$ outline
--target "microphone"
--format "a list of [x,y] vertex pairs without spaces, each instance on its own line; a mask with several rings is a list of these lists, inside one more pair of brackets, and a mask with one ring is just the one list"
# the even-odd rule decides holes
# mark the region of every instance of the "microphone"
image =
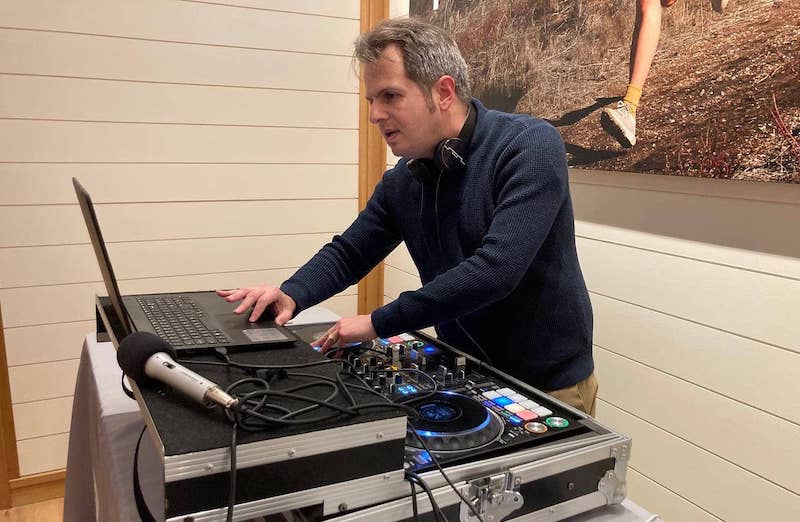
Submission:
[[117,360],[124,373],[138,384],[144,383],[151,379],[165,383],[198,402],[207,406],[218,404],[227,409],[237,405],[239,400],[231,396],[214,383],[174,361],[176,354],[174,348],[166,341],[154,334],[147,332],[136,332],[128,335],[120,344],[117,353]]

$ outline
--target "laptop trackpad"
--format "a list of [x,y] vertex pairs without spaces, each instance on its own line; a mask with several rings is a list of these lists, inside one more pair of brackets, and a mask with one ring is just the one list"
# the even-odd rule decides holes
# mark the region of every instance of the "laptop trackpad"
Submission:
[[252,342],[257,343],[282,342],[292,340],[281,330],[274,327],[255,327],[253,328],[243,330],[243,332]]
[[295,341],[296,337],[287,330],[276,325],[274,321],[269,319],[263,319],[256,322],[249,322],[246,315],[238,315],[228,312],[223,314],[215,314],[214,319],[227,335],[235,342],[247,342],[257,344],[284,343]]

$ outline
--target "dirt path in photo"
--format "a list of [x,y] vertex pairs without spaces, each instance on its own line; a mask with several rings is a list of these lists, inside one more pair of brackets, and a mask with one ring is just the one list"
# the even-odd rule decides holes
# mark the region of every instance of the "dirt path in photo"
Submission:
[[678,175],[800,183],[800,4],[800,0],[739,2],[732,0],[725,15],[714,15],[703,25],[682,33],[664,34],[648,80],[637,116],[637,145],[631,149],[622,149],[599,125],[600,110],[605,104],[617,100],[611,96],[624,92],[627,81],[627,61],[620,63],[609,77],[606,91],[597,93],[593,102],[549,120],[559,128],[566,143],[571,165],[591,169],[662,173]]

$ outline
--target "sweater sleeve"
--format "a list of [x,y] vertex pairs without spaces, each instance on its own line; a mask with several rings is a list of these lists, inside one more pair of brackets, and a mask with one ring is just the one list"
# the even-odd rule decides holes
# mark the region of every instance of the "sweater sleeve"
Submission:
[[328,298],[356,283],[361,279],[400,243],[400,234],[388,208],[385,204],[385,183],[382,179],[377,185],[364,210],[360,212],[353,224],[340,235],[336,235],[291,277],[280,286],[281,290],[295,300],[297,307],[295,314]]
[[526,128],[512,139],[500,154],[494,171],[498,196],[491,224],[479,248],[469,257],[451,269],[439,275],[417,290],[401,293],[395,301],[373,311],[371,318],[378,336],[384,337],[452,320],[502,299],[514,290],[529,268],[550,231],[568,190],[566,154],[562,139],[553,127],[542,122]]

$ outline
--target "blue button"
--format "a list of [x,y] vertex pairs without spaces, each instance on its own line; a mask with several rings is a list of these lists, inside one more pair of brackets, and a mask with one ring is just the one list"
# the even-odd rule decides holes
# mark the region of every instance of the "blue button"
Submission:
[[508,420],[513,424],[518,425],[523,423],[523,419],[515,415],[513,415],[508,418]]
[[492,401],[499,406],[505,406],[510,404],[514,402],[509,398],[504,396],[503,396],[501,396],[496,398]]

